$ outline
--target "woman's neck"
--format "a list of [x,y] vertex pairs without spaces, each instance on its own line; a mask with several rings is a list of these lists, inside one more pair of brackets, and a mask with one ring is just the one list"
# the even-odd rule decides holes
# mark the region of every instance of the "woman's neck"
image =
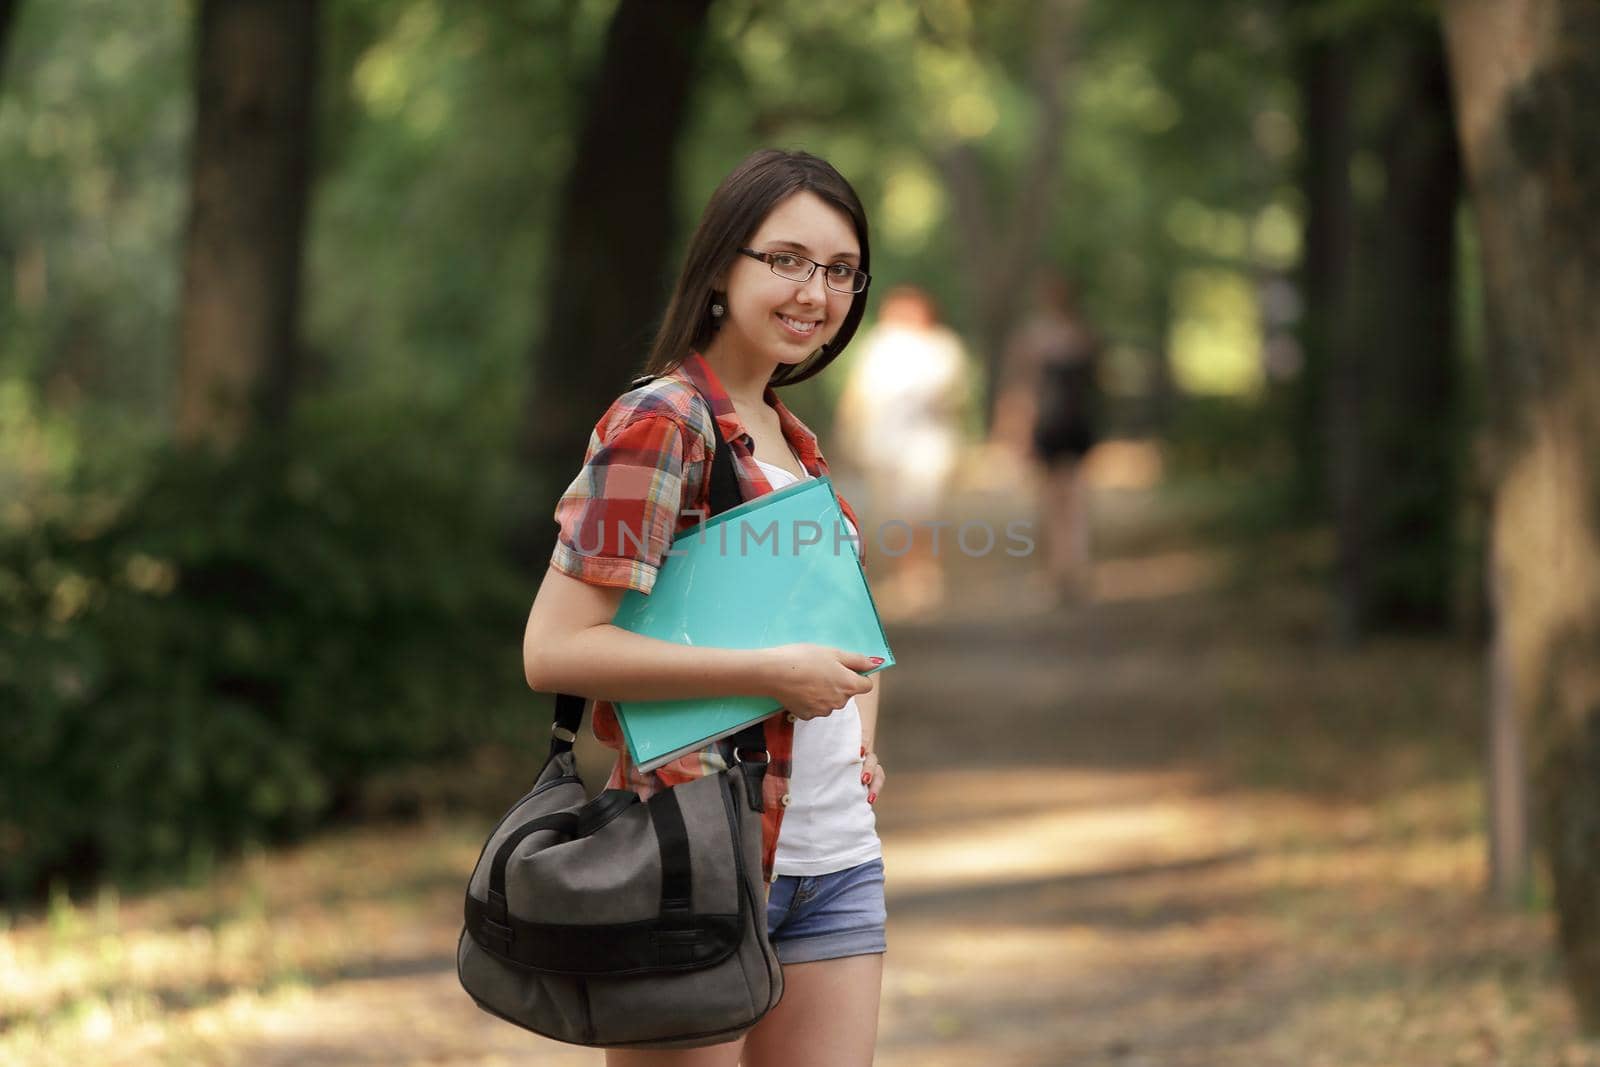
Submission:
[[778,363],[764,357],[744,355],[731,350],[729,346],[719,346],[715,338],[702,353],[737,410],[758,414],[765,405],[765,391]]

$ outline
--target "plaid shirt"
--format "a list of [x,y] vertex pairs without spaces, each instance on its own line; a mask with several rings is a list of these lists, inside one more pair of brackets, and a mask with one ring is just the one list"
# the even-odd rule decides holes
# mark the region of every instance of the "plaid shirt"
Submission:
[[[556,569],[588,583],[650,591],[673,538],[702,521],[709,510],[710,466],[716,443],[693,386],[710,401],[711,411],[731,451],[743,499],[749,500],[773,490],[754,458],[754,443],[713,371],[702,355],[694,351],[679,367],[619,397],[598,421],[589,441],[582,469],[557,503],[555,518],[561,528],[551,562]],[[612,703],[595,699],[591,719],[594,736],[619,754],[606,788],[626,788],[644,796],[726,768],[726,743],[717,743],[679,757],[648,773],[633,767]],[[793,717],[776,714],[764,721],[769,762],[764,781],[763,872],[769,881],[792,772]],[[763,399],[776,410],[783,435],[806,471],[817,477],[829,473],[815,436],[780,400],[769,385]],[[841,509],[858,531],[862,528],[851,506],[841,498]]]

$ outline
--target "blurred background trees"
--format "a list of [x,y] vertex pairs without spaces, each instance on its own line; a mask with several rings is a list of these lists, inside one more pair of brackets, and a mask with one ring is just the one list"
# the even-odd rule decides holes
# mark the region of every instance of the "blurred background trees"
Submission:
[[[1574,959],[1598,950],[1591,905],[1600,807],[1592,688],[1596,439],[1592,364],[1596,131],[1581,103],[1596,83],[1594,20],[1576,0],[1451,3],[1449,67],[1433,5],[1372,0],[1039,0],[1035,3],[518,0],[489,4],[412,0],[24,0],[0,5],[0,594],[6,629],[0,648],[0,837],[8,896],[35,897],[53,876],[158,871],[252,835],[278,840],[360,809],[360,784],[390,768],[460,756],[490,735],[525,742],[539,732],[514,662],[522,618],[549,551],[549,512],[601,410],[642,360],[687,231],[716,180],[753,147],[800,146],[830,159],[859,189],[872,217],[875,278],[927,287],[991,373],[1027,280],[1046,261],[1070,273],[1103,336],[1112,434],[1158,440],[1175,479],[1223,503],[1223,529],[1254,547],[1288,545],[1328,590],[1327,636],[1348,642],[1388,629],[1495,634],[1494,771],[1497,891],[1525,893],[1521,767],[1538,769]],[[842,373],[794,386],[788,400],[824,437]],[[1489,541],[1497,618],[1481,591]],[[1462,143],[1474,206],[1463,203]]]

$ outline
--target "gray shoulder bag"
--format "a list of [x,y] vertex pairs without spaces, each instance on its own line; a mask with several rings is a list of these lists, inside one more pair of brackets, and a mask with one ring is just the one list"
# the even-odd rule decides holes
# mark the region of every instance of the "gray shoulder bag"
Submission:
[[[644,802],[630,790],[606,790],[588,800],[571,752],[585,707],[583,697],[558,694],[549,755],[531,791],[513,805],[489,836],[469,881],[456,964],[461,985],[481,1008],[510,1022],[559,1041],[596,1047],[688,1048],[734,1041],[764,1016],[782,997],[782,970],[767,936],[762,860],[762,786],[767,759],[761,722],[731,737],[731,767],[657,793]],[[732,456],[712,416],[716,445],[711,471],[710,513],[716,514],[741,502]]]

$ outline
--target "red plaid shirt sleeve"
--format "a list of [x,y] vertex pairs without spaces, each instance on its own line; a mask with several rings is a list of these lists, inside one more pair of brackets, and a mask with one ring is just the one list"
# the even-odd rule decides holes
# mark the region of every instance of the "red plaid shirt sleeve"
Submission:
[[655,411],[604,417],[591,436],[582,468],[557,503],[555,517],[560,529],[551,562],[556,569],[591,584],[630,588],[649,594],[680,523],[686,463],[703,458],[703,448],[686,448],[684,429],[678,420]]

